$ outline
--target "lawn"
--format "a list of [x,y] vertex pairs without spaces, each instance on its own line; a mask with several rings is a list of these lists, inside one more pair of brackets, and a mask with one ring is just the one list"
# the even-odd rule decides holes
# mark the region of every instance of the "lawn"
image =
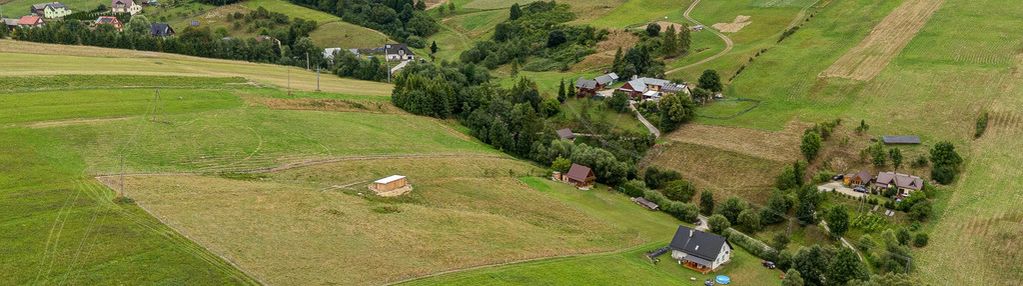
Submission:
[[[0,124],[7,123],[31,122],[85,118],[110,118],[145,115],[154,105],[156,92],[152,89],[124,89],[112,90],[94,89],[92,90],[28,92],[18,93],[7,93],[0,96]],[[241,106],[241,100],[227,91],[211,90],[177,89],[161,89],[160,93],[159,112],[164,115],[200,112],[209,110]]]
[[302,18],[315,21],[320,24],[337,21],[340,19],[337,16],[317,10],[311,9],[291,3],[286,0],[247,0],[240,3],[250,9],[255,10],[259,7],[263,7],[270,11],[281,13],[293,18]]
[[649,133],[648,129],[640,122],[632,112],[620,113],[614,110],[607,108],[604,101],[596,99],[570,99],[561,105],[561,112],[553,119],[566,127],[572,128],[574,132],[581,133],[597,132],[588,130],[598,124],[607,124],[612,127],[621,131],[627,131],[640,134],[645,134]]
[[[45,3],[48,1],[24,0],[11,0],[7,1],[0,1],[4,13],[4,17],[13,18],[18,18],[25,15],[29,15],[32,4]],[[72,12],[89,11],[94,9],[101,4],[105,5],[109,7],[111,1],[97,0],[65,0],[60,2],[66,5]]]
[[317,29],[310,33],[309,37],[316,45],[324,47],[339,47],[344,49],[351,48],[370,48],[381,47],[390,42],[389,37],[377,31],[366,28],[342,21],[334,21],[332,22],[322,23]]
[[[134,75],[233,77],[242,77],[256,83],[273,85],[278,87],[312,91],[317,89],[317,73],[293,67],[225,60],[210,59],[180,55],[80,46],[69,46],[0,40],[0,65],[5,67],[0,73],[0,77],[5,76],[69,75],[80,74],[119,75],[129,74]],[[341,78],[328,74],[324,74],[320,76],[320,89],[324,91],[351,94],[389,96],[392,88],[390,84]]]

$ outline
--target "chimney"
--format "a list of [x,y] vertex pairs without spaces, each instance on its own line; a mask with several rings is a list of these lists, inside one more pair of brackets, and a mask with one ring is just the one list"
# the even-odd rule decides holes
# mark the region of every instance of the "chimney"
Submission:
[[694,230],[692,229],[690,229],[690,232],[689,237],[691,238],[694,234]]

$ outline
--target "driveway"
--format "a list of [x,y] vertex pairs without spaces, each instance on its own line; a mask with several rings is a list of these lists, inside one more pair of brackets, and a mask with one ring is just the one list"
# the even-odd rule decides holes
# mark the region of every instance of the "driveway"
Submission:
[[836,191],[845,194],[852,196],[855,198],[865,197],[867,195],[864,193],[857,192],[850,188],[846,187],[839,182],[830,182],[825,184],[818,186],[818,190],[822,192]]

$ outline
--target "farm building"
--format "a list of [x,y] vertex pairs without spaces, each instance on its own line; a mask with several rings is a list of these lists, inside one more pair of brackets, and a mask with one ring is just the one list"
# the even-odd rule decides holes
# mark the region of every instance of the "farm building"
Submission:
[[96,26],[103,25],[112,25],[115,29],[119,31],[122,30],[123,26],[122,22],[118,19],[116,17],[110,16],[100,16],[95,22]]
[[918,136],[908,135],[893,135],[891,136],[882,136],[882,142],[885,144],[919,144],[922,142]]
[[112,0],[111,5],[111,13],[128,13],[132,15],[138,14],[138,13],[142,12],[142,5],[136,5],[133,0]]
[[7,26],[8,29],[13,29],[18,27],[18,25],[19,19],[5,18],[0,19],[6,27]]
[[568,173],[563,176],[563,181],[574,185],[580,189],[589,189],[594,183],[596,177],[592,170],[589,167],[573,163],[570,168]]
[[875,188],[884,189],[895,187],[899,190],[899,196],[907,196],[914,191],[920,191],[923,187],[923,181],[920,177],[904,174],[892,172],[880,172],[878,175],[874,184]]
[[730,261],[730,256],[733,248],[724,237],[718,235],[697,230],[680,225],[677,230],[669,246],[672,251],[672,256],[679,264],[691,269],[698,271],[704,274],[716,270],[722,265]]
[[631,80],[617,90],[624,92],[634,99],[653,99],[660,98],[663,93],[670,93],[672,94],[687,91],[685,85],[673,83],[667,80],[643,77]]
[[415,57],[413,52],[404,44],[387,44],[383,47],[385,56],[386,60],[413,60]]
[[152,36],[161,37],[174,36],[175,32],[169,24],[165,23],[152,23],[151,26],[150,32]]
[[614,84],[619,78],[617,74],[612,72],[607,74],[602,75],[595,78],[594,79],[597,85],[597,89],[603,89],[610,85]]
[[375,181],[369,185],[369,188],[381,196],[395,196],[403,194],[411,190],[411,186],[408,181],[407,177],[399,175],[393,175]]
[[635,197],[631,198],[631,200],[636,203],[651,210],[657,210],[659,207],[659,205],[646,199],[642,197]]
[[30,9],[30,13],[47,18],[45,19],[61,18],[65,16],[69,15],[73,12],[60,2],[51,2],[47,3],[36,4],[32,5]]
[[873,180],[873,176],[866,170],[863,170],[858,173],[845,175],[842,182],[846,185],[851,186],[867,185]]
[[44,25],[43,19],[39,16],[32,15],[30,16],[24,16],[17,20],[17,27],[26,27],[30,28],[35,27],[40,27]]
[[598,89],[597,81],[593,80],[586,79],[582,77],[577,79],[575,84],[576,92],[577,97],[581,97],[590,96],[594,95]]
[[563,128],[565,129],[560,129],[555,131],[560,139],[569,140],[574,140],[575,136],[571,129],[567,128]]

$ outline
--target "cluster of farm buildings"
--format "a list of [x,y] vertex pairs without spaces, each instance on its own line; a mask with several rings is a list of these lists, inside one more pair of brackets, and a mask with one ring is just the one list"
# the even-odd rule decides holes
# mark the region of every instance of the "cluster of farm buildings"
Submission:
[[663,96],[667,94],[672,94],[683,93],[688,96],[692,94],[686,83],[676,83],[669,80],[654,78],[634,76],[628,80],[621,86],[615,89],[610,88],[621,79],[613,72],[598,76],[592,79],[581,77],[576,80],[574,87],[578,97],[597,96],[608,96],[616,92],[624,93],[630,97],[630,99],[638,101],[643,100],[658,100]]
[[[64,18],[74,14],[71,8],[61,2],[46,2],[32,5],[27,15],[22,16],[19,18],[0,18],[3,23],[8,29],[23,28],[33,28],[45,26],[48,22],[59,21],[64,21]],[[103,25],[109,25],[119,31],[123,29],[124,24],[118,15],[125,14],[135,15],[142,12],[143,6],[155,6],[159,5],[158,0],[141,0],[137,3],[132,0],[111,0],[111,4],[108,11],[96,11],[96,19],[87,21],[90,27],[94,28]],[[175,34],[174,30],[168,23],[152,23],[150,27],[150,34],[154,36],[171,36]]]

